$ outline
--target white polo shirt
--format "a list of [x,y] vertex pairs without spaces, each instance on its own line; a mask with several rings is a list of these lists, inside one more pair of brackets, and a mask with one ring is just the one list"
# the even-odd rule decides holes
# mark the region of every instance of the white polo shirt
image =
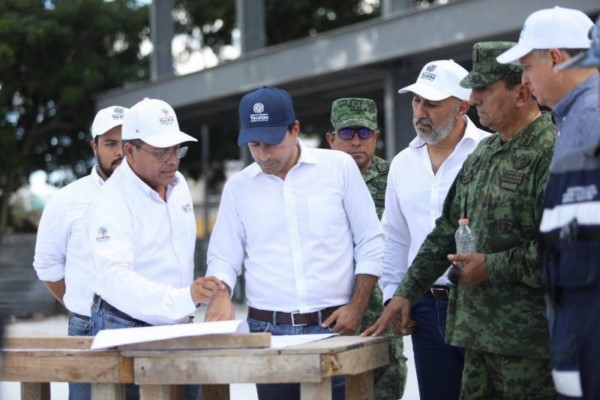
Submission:
[[39,279],[43,281],[55,282],[64,278],[66,289],[63,299],[64,304],[69,311],[89,317],[93,293],[91,289],[91,279],[93,272],[93,263],[91,249],[88,244],[83,225],[83,217],[104,182],[94,167],[89,175],[69,184],[55,193],[45,207],[39,225],[37,234],[33,265]]
[[[435,226],[435,221],[441,214],[445,198],[450,188],[468,155],[476,148],[480,141],[489,136],[488,132],[478,129],[470,119],[465,116],[467,126],[464,135],[451,154],[434,173],[426,144],[418,136],[410,142],[409,146],[394,157],[389,170],[385,203],[385,210],[382,219],[385,235],[385,250],[383,274],[379,282],[385,301],[391,298],[412,263],[425,239]],[[449,285],[446,273],[436,281],[434,285]]]
[[102,188],[86,219],[86,230],[94,251],[95,275],[92,289],[111,305],[133,317],[153,325],[161,325],[183,322],[197,310],[190,293],[190,285],[193,280],[193,259],[196,236],[196,226],[191,195],[184,178],[178,171],[173,183],[168,187],[166,202],[134,173],[125,159]]
[[258,309],[289,312],[310,312],[348,303],[353,293],[355,274],[366,274],[380,276],[383,251],[383,232],[370,194],[355,162],[349,155],[339,151],[307,148],[300,142],[300,156],[298,162],[287,174],[284,181],[277,176],[264,174],[255,162],[230,179],[225,185],[217,218],[208,249],[208,275],[214,275],[233,288],[236,277],[245,265],[246,290],[248,305]]

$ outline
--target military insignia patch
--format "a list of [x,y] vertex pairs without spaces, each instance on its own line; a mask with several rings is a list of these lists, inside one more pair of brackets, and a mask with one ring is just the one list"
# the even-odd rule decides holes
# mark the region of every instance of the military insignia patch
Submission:
[[518,187],[523,181],[524,177],[524,173],[515,171],[507,171],[502,173],[500,177],[500,187],[513,191],[515,191]]
[[531,163],[531,157],[532,156],[524,154],[526,155],[513,155],[512,158],[512,163],[514,168],[518,170],[518,169],[522,169]]
[[474,175],[474,172],[470,171],[466,173],[464,173],[461,177],[461,182],[462,184],[466,184],[470,183],[473,179]]
[[528,147],[532,144],[536,137],[536,136],[530,133],[523,137],[522,142],[523,145]]

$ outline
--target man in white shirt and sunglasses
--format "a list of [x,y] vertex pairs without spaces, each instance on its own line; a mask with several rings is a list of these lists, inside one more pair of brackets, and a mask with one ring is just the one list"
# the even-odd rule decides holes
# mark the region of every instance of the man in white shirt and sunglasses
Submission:
[[[88,216],[86,230],[94,250],[95,278],[92,285],[95,294],[91,312],[93,333],[108,329],[186,323],[195,312],[197,305],[209,303],[215,293],[226,288],[219,280],[213,277],[193,279],[194,265],[193,258],[196,239],[196,224],[190,192],[182,174],[178,172],[179,160],[187,153],[187,147],[182,147],[181,143],[196,139],[180,131],[176,116],[172,107],[163,101],[155,99],[144,99],[132,107],[123,121],[122,130],[124,161],[103,187]],[[197,399],[198,386],[186,386],[186,399]],[[130,384],[126,389],[128,400],[138,398],[137,388]]]

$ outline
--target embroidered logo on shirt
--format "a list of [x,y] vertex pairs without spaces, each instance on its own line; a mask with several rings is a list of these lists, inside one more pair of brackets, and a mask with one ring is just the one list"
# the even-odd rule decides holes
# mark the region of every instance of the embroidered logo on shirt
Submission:
[[96,241],[99,243],[103,243],[106,242],[112,238],[108,235],[108,231],[106,227],[101,226],[101,227],[98,228],[97,233]]
[[188,203],[182,206],[182,208],[183,212],[187,214],[188,213],[192,212],[192,206]]

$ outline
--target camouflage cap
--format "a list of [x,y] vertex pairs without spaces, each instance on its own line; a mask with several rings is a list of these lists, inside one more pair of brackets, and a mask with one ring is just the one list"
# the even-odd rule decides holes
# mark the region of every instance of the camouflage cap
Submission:
[[503,42],[498,41],[494,42],[480,42],[475,44],[473,48],[472,70],[459,84],[466,88],[481,88],[493,83],[506,75],[513,73],[519,73],[523,71],[520,65],[512,64],[500,64],[496,59],[498,55],[513,47],[517,43],[511,42]]
[[341,98],[336,100],[332,103],[331,114],[331,124],[335,130],[346,127],[357,126],[364,127],[373,130],[377,130],[377,109],[376,104],[373,100],[364,98]]

